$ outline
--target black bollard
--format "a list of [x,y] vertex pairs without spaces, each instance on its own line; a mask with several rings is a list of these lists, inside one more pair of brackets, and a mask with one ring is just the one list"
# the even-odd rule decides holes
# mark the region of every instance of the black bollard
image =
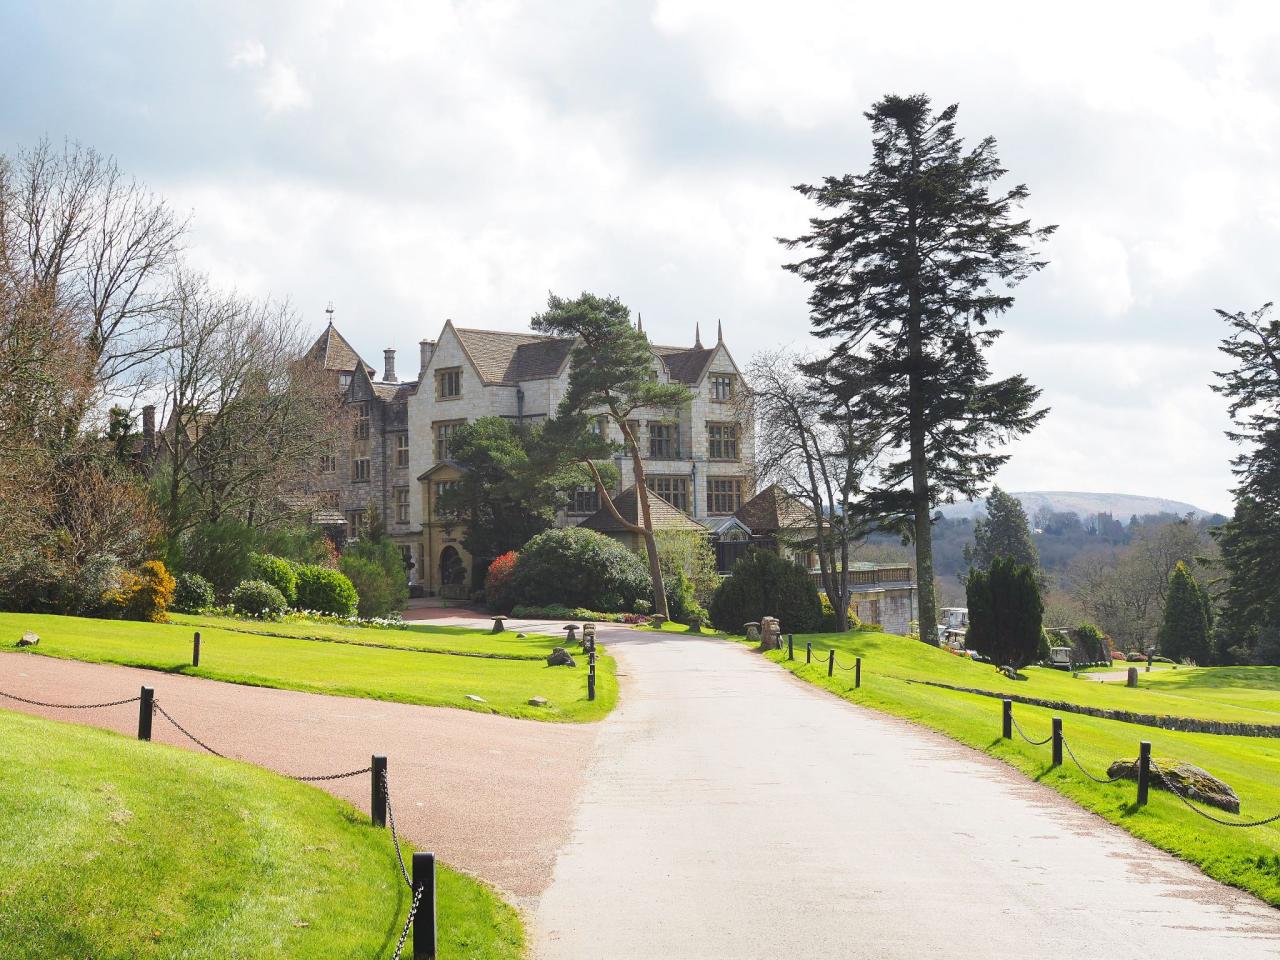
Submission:
[[198,668],[200,660],[201,637],[198,631],[194,633],[193,643],[192,666]]
[[433,853],[421,853],[415,852],[412,857],[412,875],[415,895],[419,888],[422,892],[413,925],[412,952],[413,960],[437,960],[437,926],[435,860]]
[[1013,717],[1012,710],[1013,704],[1011,699],[1004,699],[1002,702],[1002,737],[1005,739],[1012,739],[1012,733]]
[[794,661],[793,640],[793,634],[788,633],[788,640],[787,655],[789,661]]
[[139,705],[138,732],[138,740],[151,741],[152,727],[154,692],[153,688],[142,686],[141,691]]
[[1140,750],[1138,776],[1138,792],[1137,801],[1138,805],[1146,805],[1148,801],[1150,769],[1151,743],[1143,740],[1140,744]]
[[855,657],[855,688],[860,688],[861,678],[861,657]]
[[371,759],[371,822],[374,827],[384,827],[386,823],[386,801],[387,797],[385,787],[387,768],[387,758],[383,755],[373,755]]
[[1062,720],[1058,717],[1052,717],[1052,766],[1060,766],[1062,763]]
[[835,651],[833,649],[829,651],[828,662],[828,676],[832,677],[834,672],[835,660]]
[[806,641],[806,664],[810,664],[812,656],[812,641]]
[[589,670],[587,679],[588,689],[588,701],[594,701],[596,697],[596,656],[593,650],[588,655],[588,664]]

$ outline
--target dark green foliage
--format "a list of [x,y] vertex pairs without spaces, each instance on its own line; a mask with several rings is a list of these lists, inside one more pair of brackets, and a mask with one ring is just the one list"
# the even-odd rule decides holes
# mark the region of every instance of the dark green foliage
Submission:
[[288,609],[288,605],[284,597],[276,587],[262,580],[245,580],[231,591],[230,600],[237,614],[267,620],[281,619]]
[[1211,662],[1211,649],[1205,597],[1184,563],[1178,562],[1170,576],[1163,616],[1158,638],[1161,654],[1175,661],[1190,660],[1202,666]]
[[169,551],[169,565],[184,571],[199,573],[211,583],[219,596],[227,596],[236,585],[252,576],[251,556],[257,545],[258,535],[254,529],[238,521],[227,520],[218,522],[202,523],[187,531],[175,542],[171,543]]
[[1081,662],[1109,662],[1111,658],[1111,650],[1105,636],[1098,627],[1090,623],[1083,623],[1069,633],[1076,653],[1076,659]]
[[1269,302],[1251,313],[1217,311],[1218,316],[1229,324],[1232,333],[1220,343],[1222,351],[1234,362],[1230,369],[1218,373],[1219,381],[1213,389],[1229,398],[1233,428],[1227,435],[1246,449],[1232,462],[1238,481],[1234,516],[1217,534],[1223,561],[1229,575],[1217,629],[1218,647],[1232,659],[1243,663],[1257,660],[1253,652],[1280,620],[1280,513],[1280,323]]
[[966,636],[966,646],[984,656],[997,666],[1020,668],[1032,662],[1038,656],[1043,638],[1042,614],[1043,609],[1038,582],[1032,569],[1007,557],[997,557],[987,571],[975,570],[970,572],[966,584],[967,601],[970,623]]
[[575,527],[547,530],[532,538],[521,550],[516,564],[511,591],[516,603],[537,606],[560,605],[612,612],[629,612],[637,599],[649,595],[650,581],[642,560],[617,541],[597,532]]
[[363,537],[348,548],[340,560],[339,568],[351,581],[359,594],[358,611],[360,617],[384,617],[402,610],[408,599],[407,573],[401,552],[393,542],[385,538],[377,539]]
[[174,610],[186,613],[198,613],[214,605],[215,601],[215,594],[211,583],[199,574],[191,572],[178,574],[173,606]]
[[[664,583],[668,600],[670,621],[687,624],[694,618],[704,622],[707,618],[707,612],[697,600],[694,582],[679,569],[674,575],[665,579]],[[637,606],[635,612],[645,612]]]
[[280,557],[268,554],[252,553],[249,564],[252,578],[271,584],[280,592],[290,606],[295,606],[297,601],[297,580],[296,565]]
[[[956,105],[933,114],[928,96],[890,96],[872,106],[873,158],[867,171],[795,188],[832,216],[811,218],[809,233],[783,243],[806,251],[806,258],[785,267],[811,284],[809,303],[814,334],[837,341],[831,353],[810,366],[837,406],[848,405],[866,442],[889,453],[877,487],[865,493],[865,513],[912,530],[919,582],[932,584],[931,511],[949,493],[973,498],[1008,457],[991,449],[1031,430],[1047,412],[1034,408],[1040,393],[1021,375],[992,380],[985,353],[1001,332],[987,325],[1014,305],[1009,288],[1043,266],[1033,250],[1054,228],[1033,229],[1018,213],[1029,192],[1021,184],[1006,190],[997,183],[1005,176],[992,137],[967,150],[955,132]],[[938,621],[932,591],[922,590],[920,620],[929,626]]]
[[740,634],[746,622],[759,622],[765,616],[777,617],[782,631],[794,633],[814,632],[822,627],[822,608],[817,589],[807,570],[769,550],[758,549],[748,551],[733,567],[729,576],[724,579],[714,593],[709,608],[711,622],[717,629]]
[[1037,550],[1026,514],[1019,500],[1001,490],[997,484],[986,499],[987,515],[976,519],[974,525],[974,545],[965,547],[964,558],[967,566],[986,571],[997,557],[1011,557],[1017,562],[1036,570],[1044,586]]
[[451,458],[464,470],[459,482],[441,495],[438,507],[441,513],[458,518],[461,528],[461,542],[475,560],[472,565],[474,585],[478,587],[491,560],[506,552],[517,549],[533,536],[552,526],[557,506],[563,502],[567,480],[559,473],[544,474],[530,466],[529,445],[537,443],[541,426],[518,427],[502,417],[484,417],[458,427],[450,442]]
[[356,617],[358,608],[359,596],[349,578],[339,571],[316,565],[302,565],[297,572],[297,609],[347,617]]

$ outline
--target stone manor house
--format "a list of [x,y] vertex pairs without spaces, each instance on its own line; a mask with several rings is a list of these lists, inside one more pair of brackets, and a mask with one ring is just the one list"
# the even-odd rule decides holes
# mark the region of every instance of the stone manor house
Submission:
[[[343,538],[358,537],[368,524],[370,505],[376,508],[393,540],[401,546],[416,593],[465,597],[471,582],[472,559],[461,544],[462,530],[436,515],[438,495],[461,476],[450,456],[450,437],[461,424],[490,415],[531,423],[553,416],[568,384],[572,340],[528,333],[468,328],[447,321],[435,340],[421,340],[418,369],[411,379],[398,378],[395,350],[384,350],[382,377],[365,362],[331,322],[306,355],[324,371],[343,396],[350,429],[322,458],[306,487],[318,509],[314,519]],[[653,378],[685,385],[694,397],[676,417],[665,411],[640,412],[632,425],[641,443],[648,487],[674,509],[655,510],[655,524],[713,529],[752,498],[752,438],[749,424],[739,422],[735,399],[743,388],[741,374],[728,350],[718,325],[716,343],[705,347],[696,328],[692,347],[652,346]],[[608,532],[612,517],[593,489],[582,489],[560,515],[561,524],[584,524]],[[622,479],[614,501],[625,512],[635,512],[634,479],[628,458],[617,459]],[[602,422],[607,435],[617,430]]]

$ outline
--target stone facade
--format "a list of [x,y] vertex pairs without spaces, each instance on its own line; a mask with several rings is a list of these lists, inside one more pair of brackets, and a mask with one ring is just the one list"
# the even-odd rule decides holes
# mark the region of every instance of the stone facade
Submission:
[[[461,571],[469,584],[472,559],[466,554],[457,525],[436,521],[434,505],[442,485],[458,479],[449,457],[448,434],[460,424],[491,415],[531,423],[553,416],[568,386],[572,341],[526,333],[465,328],[447,321],[436,340],[421,340],[417,378],[406,384],[395,380],[394,351],[387,351],[385,375],[380,382],[331,325],[309,354],[324,363],[349,353],[343,388],[352,425],[350,445],[335,450],[334,462],[324,461],[312,482],[330,518],[356,536],[372,502],[377,506],[390,533],[412,562],[410,579],[428,594],[465,592],[455,580]],[[729,515],[752,496],[752,435],[748,424],[739,422],[737,399],[745,384],[719,332],[715,345],[704,347],[695,329],[695,344],[688,347],[653,346],[653,375],[658,381],[684,384],[693,398],[674,418],[666,411],[638,411],[634,422],[651,488],[703,525]],[[601,507],[593,491],[584,491],[561,515],[563,525],[578,524]],[[635,484],[629,458],[619,458],[620,489]],[[611,424],[602,427],[608,439],[621,440],[621,431]]]

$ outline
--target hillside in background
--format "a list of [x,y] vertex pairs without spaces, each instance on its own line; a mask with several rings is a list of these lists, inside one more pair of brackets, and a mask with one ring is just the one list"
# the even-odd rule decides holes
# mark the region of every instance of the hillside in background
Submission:
[[[1185,515],[1191,513],[1197,519],[1213,516],[1212,511],[1207,511],[1188,503],[1156,497],[1127,494],[1057,491],[1040,491],[1018,492],[1010,491],[1011,495],[1018,498],[1030,519],[1043,509],[1059,513],[1076,513],[1081,519],[1101,513],[1108,514],[1124,523],[1134,516],[1140,517],[1163,514]],[[940,510],[947,519],[968,519],[985,514],[985,499],[940,506]]]

